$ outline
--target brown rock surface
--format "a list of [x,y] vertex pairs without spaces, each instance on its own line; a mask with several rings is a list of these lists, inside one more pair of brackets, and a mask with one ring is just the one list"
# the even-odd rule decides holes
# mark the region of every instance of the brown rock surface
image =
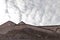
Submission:
[[17,25],[12,22],[11,23],[10,21],[0,26],[0,40],[60,40],[60,27],[58,26],[48,26],[50,27],[46,26],[45,27],[43,26],[44,27],[39,26],[35,27],[37,26],[28,25],[22,22],[21,23]]

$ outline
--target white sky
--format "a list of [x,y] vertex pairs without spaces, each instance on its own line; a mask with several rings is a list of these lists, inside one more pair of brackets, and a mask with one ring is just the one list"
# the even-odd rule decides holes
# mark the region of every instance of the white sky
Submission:
[[[27,10],[25,10],[25,7],[24,7],[25,5],[24,2],[22,0],[16,0],[17,5],[16,3],[17,7],[16,6],[15,7],[13,2],[10,2],[10,1],[12,1],[12,0],[9,0],[9,2],[8,2],[8,11],[9,13],[6,13],[6,3],[5,3],[5,0],[0,0],[0,25],[8,21],[11,21],[17,24],[21,22],[21,20],[27,24],[30,24],[30,25],[36,25],[36,26],[42,25],[43,26],[43,25],[60,25],[60,1],[59,0],[54,0],[52,1],[52,0],[50,0],[48,1],[48,0],[46,0],[46,1],[42,0],[42,2],[40,0],[37,0],[37,1],[33,0],[34,1],[34,3],[28,0],[28,3],[27,0],[26,0],[27,4],[26,4],[27,6],[26,6]],[[40,10],[36,14],[37,8]],[[21,11],[26,11],[24,13],[21,13]],[[41,14],[45,14],[41,17]],[[52,21],[49,21],[50,18]],[[40,6],[41,8],[39,8]],[[31,10],[31,9],[33,9]],[[44,11],[44,10],[46,10]],[[36,15],[34,16],[34,15]],[[21,18],[23,18],[21,19]],[[40,20],[42,20],[40,21]],[[41,3],[40,2],[41,2]],[[55,3],[56,2],[56,3]],[[17,7],[18,7],[18,8]],[[40,18],[41,17],[41,18]],[[51,18],[52,18],[52,19]]]

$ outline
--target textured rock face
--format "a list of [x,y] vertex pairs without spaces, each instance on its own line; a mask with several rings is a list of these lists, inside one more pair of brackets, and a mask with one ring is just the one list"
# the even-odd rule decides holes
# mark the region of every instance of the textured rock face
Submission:
[[[4,19],[4,16],[5,16],[5,21],[7,19],[8,21],[11,21],[17,24],[20,23],[22,21],[25,22],[26,24],[35,25],[35,26],[45,26],[45,25],[60,25],[60,0],[49,0],[49,1],[48,0],[38,0],[36,1],[36,0],[8,0],[8,1],[5,0],[7,4],[7,6],[6,7],[8,8],[6,9],[7,11],[6,11],[7,13],[3,16],[0,17],[1,19],[3,21],[2,19]],[[2,1],[3,3],[5,3]],[[3,5],[0,5],[3,6]],[[2,13],[3,13],[3,12]],[[1,13],[0,13],[1,14]],[[3,18],[2,18],[3,17]],[[1,22],[0,23],[1,23]]]
[[0,34],[5,34],[9,31],[13,30],[15,28],[14,24],[15,26],[15,24],[9,21],[10,22],[7,22],[4,24],[0,26]]

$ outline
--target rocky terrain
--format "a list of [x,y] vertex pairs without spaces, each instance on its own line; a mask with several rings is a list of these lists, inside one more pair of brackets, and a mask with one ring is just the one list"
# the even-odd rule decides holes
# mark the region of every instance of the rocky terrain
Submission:
[[41,26],[43,27],[39,26],[35,27],[37,26],[28,25],[22,22],[21,23],[17,25],[12,22],[10,22],[10,21],[0,26],[0,40],[60,40],[60,27],[58,26]]

